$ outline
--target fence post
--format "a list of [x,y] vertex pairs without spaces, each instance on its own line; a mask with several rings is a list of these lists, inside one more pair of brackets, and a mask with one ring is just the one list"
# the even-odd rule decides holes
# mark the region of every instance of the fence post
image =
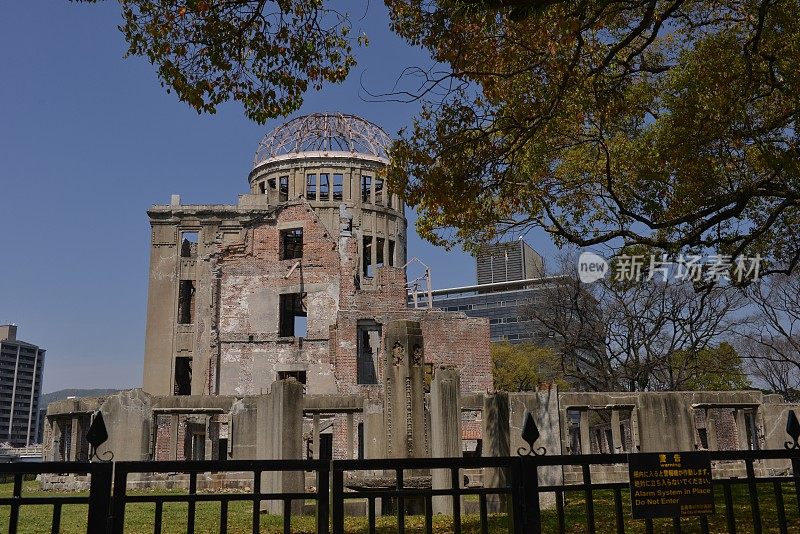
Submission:
[[529,455],[527,456],[522,456],[522,471],[523,475],[522,486],[524,491],[523,496],[525,515],[525,532],[530,532],[537,534],[541,533],[540,509],[538,469],[536,456]]
[[511,458],[510,472],[511,478],[510,482],[511,492],[511,508],[508,512],[510,517],[509,534],[523,534],[525,531],[524,506],[524,502],[522,486],[523,481],[522,466],[522,458],[519,457],[515,459]]
[[343,470],[339,469],[337,465],[337,461],[332,461],[333,484],[332,493],[332,526],[333,534],[344,534],[344,474]]
[[113,482],[113,499],[111,505],[112,512],[110,520],[111,527],[110,532],[113,534],[122,534],[124,530],[124,521],[126,504],[127,476],[128,473],[124,462],[116,462],[114,465]]
[[108,532],[111,525],[110,520],[110,509],[112,485],[112,476],[113,464],[107,463],[94,462],[90,464],[90,480],[89,503],[87,525],[87,531],[91,533],[101,533]]
[[318,534],[328,534],[330,530],[330,477],[331,473],[330,468],[332,464],[328,463],[323,466],[320,466],[317,471],[317,530]]

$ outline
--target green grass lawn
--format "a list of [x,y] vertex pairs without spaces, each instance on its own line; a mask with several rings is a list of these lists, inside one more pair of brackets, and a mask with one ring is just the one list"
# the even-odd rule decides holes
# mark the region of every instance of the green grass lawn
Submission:
[[[52,506],[22,506],[20,513],[19,533],[41,534],[50,531]],[[126,508],[125,533],[152,534],[155,505],[151,504],[129,504]],[[601,533],[615,532],[616,526],[612,491],[596,491],[594,495],[597,531]],[[763,532],[778,532],[775,497],[771,483],[758,486]],[[585,508],[582,493],[571,493],[568,498],[565,509],[567,532],[585,533]],[[251,533],[252,504],[244,502],[232,502],[229,507],[228,530],[231,534]],[[163,506],[163,533],[168,534],[186,533],[187,504],[169,503]],[[219,533],[219,515],[220,507],[218,503],[197,503],[195,533]],[[65,505],[62,510],[61,533],[85,533],[87,507],[79,505]],[[735,517],[738,532],[752,532],[752,520],[746,486],[734,490]],[[785,485],[783,495],[790,532],[800,532],[800,521],[795,494],[792,485]],[[722,491],[715,487],[717,514],[709,517],[711,532],[727,532]],[[261,533],[283,533],[282,518],[261,514]],[[626,515],[626,532],[644,532],[644,522],[630,519],[630,505],[627,492],[623,491],[623,509]],[[315,518],[305,517],[292,518],[292,533],[315,533]],[[31,497],[49,495],[86,495],[86,493],[46,493],[39,490],[37,481],[24,482],[23,494]],[[544,510],[542,514],[542,532],[557,532],[557,519],[555,510]],[[346,532],[367,533],[366,517],[346,518]],[[504,514],[490,515],[490,532],[507,532],[507,518]],[[389,534],[397,531],[395,517],[378,517],[377,522],[379,532]],[[463,533],[479,533],[479,517],[467,514],[462,520]],[[406,519],[407,533],[420,533],[424,531],[424,517],[412,516]],[[452,532],[452,521],[449,517],[437,516],[434,520],[434,532]],[[0,531],[4,531],[8,525],[9,508],[3,505],[0,509]],[[671,520],[656,520],[655,532],[672,532]],[[699,532],[698,521],[686,519],[682,524],[684,532]],[[0,484],[0,497],[11,496],[12,484]],[[158,493],[181,493],[177,491],[158,490]],[[149,492],[130,492],[141,495]]]

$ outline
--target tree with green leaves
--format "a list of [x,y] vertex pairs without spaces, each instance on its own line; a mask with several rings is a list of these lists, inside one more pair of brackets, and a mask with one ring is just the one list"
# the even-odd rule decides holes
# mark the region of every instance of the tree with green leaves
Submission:
[[[800,259],[797,116],[800,105],[800,0],[386,0],[393,30],[413,45],[428,49],[437,65],[417,71],[427,82],[412,98],[425,101],[423,110],[392,148],[389,181],[419,213],[417,232],[434,243],[474,246],[504,234],[542,228],[558,242],[583,246],[605,244],[617,249],[638,243],[672,253],[682,250],[712,250],[724,255],[760,255],[771,260],[770,271],[792,271]],[[122,30],[129,44],[128,54],[143,56],[156,66],[162,84],[200,112],[214,112],[221,102],[241,101],[248,117],[260,122],[298,110],[306,90],[345,79],[355,61],[347,18],[324,0],[119,0],[124,11]]]
[[744,362],[734,347],[729,343],[724,341],[715,346],[708,346],[692,352],[685,350],[676,351],[668,356],[668,364],[665,370],[670,375],[670,379],[664,381],[679,384],[681,390],[694,391],[723,391],[749,389],[752,385],[744,369]]
[[422,214],[416,226],[420,234],[435,242],[477,244],[505,233],[541,228],[561,243],[613,246],[642,244],[674,253],[685,248],[770,258],[772,270],[791,270],[800,259],[800,180],[797,123],[800,88],[800,4],[796,1],[577,0],[545,1],[388,0],[394,30],[413,44],[426,48],[442,68],[428,72],[428,85],[416,96],[426,101],[425,108],[393,148],[390,180]]
[[492,344],[491,350],[493,382],[496,390],[510,392],[536,391],[540,385],[549,384],[555,384],[562,388],[566,388],[567,384],[560,372],[561,360],[550,348],[540,347],[529,343],[513,344],[506,342]]
[[[319,90],[324,82],[340,82],[345,79],[355,62],[347,17],[320,0],[120,0],[124,21],[120,28],[129,46],[127,55],[144,57],[155,66],[162,85],[199,112],[214,113],[221,103],[231,100],[240,102],[249,118],[261,123],[270,118],[286,115],[300,108],[305,92],[311,88]],[[93,3],[101,0],[73,0]]]

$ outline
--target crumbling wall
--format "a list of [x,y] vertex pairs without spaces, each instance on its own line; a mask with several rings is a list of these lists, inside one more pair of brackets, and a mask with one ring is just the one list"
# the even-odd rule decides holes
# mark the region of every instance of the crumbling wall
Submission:
[[[339,304],[340,258],[335,241],[307,203],[298,201],[279,210],[275,219],[247,228],[245,243],[225,248],[216,259],[220,283],[218,334],[220,356],[218,394],[248,395],[266,393],[281,371],[305,371],[312,393],[335,392],[332,370],[328,356],[328,338]],[[301,294],[307,318],[307,331],[301,341],[298,335],[288,337],[280,336],[281,294]],[[303,228],[302,259],[280,259],[281,232],[293,228]]]

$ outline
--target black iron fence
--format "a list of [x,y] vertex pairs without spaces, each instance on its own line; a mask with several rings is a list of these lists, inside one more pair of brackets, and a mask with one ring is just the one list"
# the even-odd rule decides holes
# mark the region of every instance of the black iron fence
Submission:
[[[316,532],[339,534],[345,533],[345,518],[351,511],[347,504],[357,501],[366,516],[360,529],[375,533],[377,515],[393,515],[391,531],[403,533],[412,514],[418,531],[433,532],[436,512],[452,516],[451,529],[460,534],[464,523],[482,533],[502,531],[529,533],[574,531],[578,522],[585,532],[608,531],[624,532],[634,524],[629,511],[627,480],[609,481],[609,474],[626,479],[628,455],[618,454],[590,454],[586,455],[427,459],[239,461],[185,461],[151,462],[0,464],[0,474],[13,478],[10,497],[0,496],[0,511],[8,515],[8,533],[21,531],[20,510],[25,507],[50,507],[51,532],[60,532],[63,505],[84,505],[88,508],[87,533],[124,533],[127,506],[145,504],[153,505],[152,532],[161,533],[165,508],[177,502],[186,505],[186,532],[209,532],[208,524],[196,524],[197,508],[213,502],[219,508],[213,528],[224,534],[229,528],[229,506],[235,502],[246,502],[252,533],[262,532],[265,503],[276,501],[284,533],[292,532],[300,505],[315,516]],[[710,459],[730,472],[713,480],[718,503],[716,515],[666,520],[673,532],[796,532],[800,527],[800,450],[794,450],[707,452]],[[42,474],[57,477],[87,477],[89,494],[24,493],[23,478]],[[306,490],[293,492],[265,491],[261,478],[299,472]],[[131,491],[139,482],[158,479],[170,480],[180,491]],[[250,483],[222,491],[213,485],[214,476],[240,474]],[[645,520],[641,523],[647,532],[664,531],[665,523]],[[483,473],[483,484],[465,484],[465,476]],[[576,480],[564,481],[565,474],[571,474]],[[553,483],[552,472],[561,473]],[[769,513],[762,509],[768,501]]]
[[[61,530],[61,513],[64,505],[88,505],[87,532],[94,533],[103,533],[108,531],[108,524],[111,496],[112,465],[108,463],[49,462],[43,463],[14,463],[0,464],[0,474],[13,478],[11,497],[0,497],[0,508],[8,510],[8,533],[14,534],[18,532],[21,507],[48,507],[52,508],[51,521],[51,532],[58,534]],[[88,495],[23,495],[23,481],[27,475],[42,475],[45,474],[60,476],[88,476],[89,490]]]

